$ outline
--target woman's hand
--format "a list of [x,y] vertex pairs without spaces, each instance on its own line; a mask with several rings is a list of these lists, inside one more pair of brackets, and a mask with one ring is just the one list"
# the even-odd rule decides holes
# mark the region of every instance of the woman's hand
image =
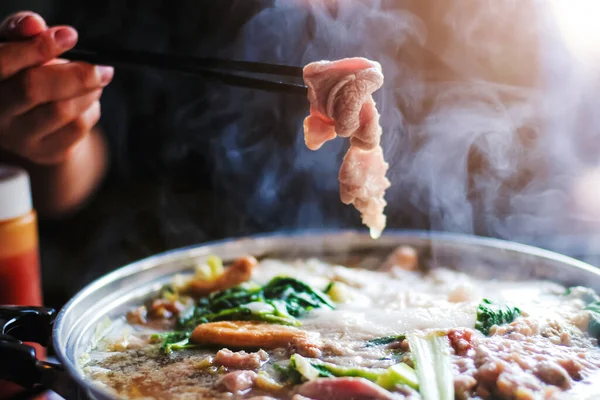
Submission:
[[29,12],[24,12],[10,16],[0,26],[0,161],[23,166],[30,173],[34,203],[39,214],[46,217],[58,218],[72,213],[81,207],[100,186],[108,167],[108,149],[102,133],[95,126],[100,117],[100,107],[99,100],[103,89],[113,78],[113,68],[92,66],[88,64],[57,59],[59,55],[75,46],[77,39],[76,31],[68,27],[48,27],[39,15]]
[[114,70],[109,67],[95,66],[80,62],[69,62],[57,59],[59,55],[74,47],[78,39],[76,31],[69,27],[48,27],[39,15],[27,11],[8,17],[0,26],[0,104],[0,148],[39,165],[58,165],[69,159],[77,146],[92,130],[100,118],[100,100],[102,89],[112,81]]

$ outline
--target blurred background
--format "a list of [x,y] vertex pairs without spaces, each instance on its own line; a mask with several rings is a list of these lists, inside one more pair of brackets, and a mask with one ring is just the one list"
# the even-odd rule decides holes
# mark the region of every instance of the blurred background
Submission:
[[[599,7],[592,1],[524,1],[336,0],[97,1],[92,4],[73,0],[45,1],[5,0],[0,3],[0,18],[22,9],[36,10],[52,24],[71,24],[79,30],[82,46],[108,46],[201,56],[213,56],[300,65],[317,60],[364,56],[381,62],[387,83],[375,94],[384,131],[383,144],[392,185],[387,196],[390,229],[428,229],[491,236],[541,246],[600,265],[600,91],[597,71],[600,29],[590,17]],[[357,212],[339,201],[337,174],[347,144],[340,140],[326,144],[318,153],[305,149],[301,122],[308,112],[307,100],[294,95],[269,94],[161,72],[117,70],[115,80],[104,93],[102,126],[111,148],[111,170],[100,192],[79,212],[59,220],[41,222],[42,259],[46,305],[59,307],[88,281],[129,262],[168,249],[220,238],[291,229],[362,228]]]
[[31,10],[39,13],[42,15],[50,15],[54,12],[55,8],[51,2],[40,0],[7,0],[3,1],[2,8],[3,15],[23,10]]

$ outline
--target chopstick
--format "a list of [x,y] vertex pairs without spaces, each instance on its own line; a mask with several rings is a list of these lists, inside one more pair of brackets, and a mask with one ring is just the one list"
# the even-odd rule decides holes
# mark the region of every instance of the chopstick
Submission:
[[232,73],[237,72],[279,76],[290,78],[301,78],[303,71],[301,67],[245,61],[229,60],[210,58],[199,58],[184,56],[162,54],[139,51],[107,49],[98,50],[75,49],[65,53],[60,57],[74,61],[82,61],[97,64],[128,68],[152,68],[201,76],[216,79],[227,85],[276,92],[291,93],[307,95],[307,87],[301,84],[286,82],[279,79],[264,79],[245,76]]

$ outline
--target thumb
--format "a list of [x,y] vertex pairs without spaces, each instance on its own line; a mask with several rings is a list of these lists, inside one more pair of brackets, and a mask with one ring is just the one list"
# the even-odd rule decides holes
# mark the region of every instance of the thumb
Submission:
[[8,40],[14,40],[25,39],[36,35],[46,30],[47,26],[43,18],[39,15],[33,12],[27,11],[23,11],[12,15],[6,18],[0,25],[0,38]]

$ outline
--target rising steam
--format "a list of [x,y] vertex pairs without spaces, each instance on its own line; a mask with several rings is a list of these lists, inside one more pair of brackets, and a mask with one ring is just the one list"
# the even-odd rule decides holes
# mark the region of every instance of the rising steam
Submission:
[[[483,234],[542,245],[559,251],[585,253],[588,243],[575,236],[573,241],[564,241],[562,233],[588,234],[600,231],[600,111],[600,86],[592,68],[582,66],[567,47],[547,0],[227,0],[147,7],[132,12],[120,4],[89,3],[90,11],[72,21],[88,39],[112,46],[158,51],[304,65],[315,60],[362,56],[381,62],[386,79],[384,87],[375,94],[384,131],[382,139],[392,185],[387,195],[388,228],[419,228]],[[337,176],[347,141],[331,141],[316,153],[305,148],[301,124],[308,112],[308,101],[301,96],[269,94],[156,73],[120,71],[106,93],[104,102],[105,130],[113,133],[115,175],[125,183],[116,189],[115,197],[130,199],[102,214],[102,221],[60,227],[76,236],[57,265],[80,283],[127,262],[162,250],[220,237],[283,229],[361,227],[358,212],[340,202]],[[180,169],[215,172],[207,177],[219,191],[199,194],[206,181],[177,185]],[[165,173],[163,182],[150,182],[159,192],[141,192],[137,187],[124,195],[128,180],[137,180]],[[568,12],[575,0],[564,0],[562,11]],[[236,31],[249,14],[255,14],[240,32]],[[175,21],[175,34],[163,20]],[[60,280],[64,273],[47,276]]]
[[[531,1],[473,2],[423,2],[419,9],[405,7],[409,2],[373,0],[324,1],[320,0],[279,0],[249,21],[230,55],[245,59],[301,65],[317,60],[361,56],[381,62],[387,82],[375,96],[384,130],[383,145],[390,167],[392,186],[387,195],[390,228],[416,227],[495,236],[539,244],[575,225],[573,188],[587,166],[598,158],[598,140],[595,96],[584,93],[589,82],[578,71],[558,36],[553,17],[541,3]],[[233,177],[229,184],[229,194],[245,187],[240,203],[246,213],[271,218],[273,228],[281,225],[295,228],[348,226],[347,217],[354,218],[353,213],[338,202],[337,174],[344,149],[342,140],[329,143],[318,153],[305,149],[300,125],[308,106],[305,99],[249,92],[230,108],[243,106],[246,112],[214,146],[217,173]],[[257,172],[245,170],[259,159],[262,166]],[[249,143],[243,140],[262,134],[262,139]]]

